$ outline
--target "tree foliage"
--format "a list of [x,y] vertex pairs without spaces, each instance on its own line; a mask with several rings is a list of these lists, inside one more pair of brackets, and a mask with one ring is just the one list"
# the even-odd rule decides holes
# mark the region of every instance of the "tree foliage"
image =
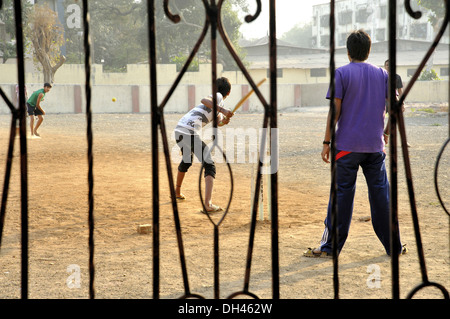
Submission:
[[[126,64],[135,63],[142,63],[148,61],[148,28],[147,1],[114,0],[95,0],[89,2],[91,28],[92,32],[93,59],[95,63],[103,63],[105,70],[114,71],[121,71],[126,68]],[[158,63],[178,63],[188,56],[201,34],[205,21],[205,9],[202,0],[170,0],[169,5],[171,13],[181,15],[181,21],[176,24],[169,20],[165,14],[162,0],[155,3],[156,16],[157,55]],[[242,23],[238,17],[238,12],[247,10],[244,0],[231,0],[224,2],[222,10],[222,21],[230,39],[239,54],[243,57],[243,53],[238,44],[240,35],[239,28]],[[66,32],[69,60],[72,64],[84,60],[80,58],[83,49],[80,40],[80,29],[71,29]],[[218,60],[227,69],[233,69],[233,62],[223,42],[218,40]],[[208,34],[198,53],[197,62],[203,62],[210,57],[210,34]],[[67,0],[65,5],[80,3],[73,0]]]
[[303,25],[298,24],[296,25],[288,31],[283,34],[281,39],[295,45],[302,47],[308,48],[312,48],[311,33],[312,35],[312,23],[307,24]]
[[422,71],[422,72],[419,78],[418,77],[418,81],[432,81],[441,80],[438,75],[436,71],[433,69],[429,69],[431,70],[426,70]]
[[[157,20],[156,25],[159,56],[160,63],[167,63],[175,57],[180,54],[188,55],[191,51],[198,40],[205,24],[206,19],[205,8],[200,0],[173,0],[169,2],[169,6],[172,13],[180,15],[181,19],[179,23],[175,24],[167,18],[163,11],[162,6],[157,8]],[[242,60],[246,54],[240,47],[238,43],[241,36],[239,29],[242,23],[238,15],[239,10],[246,12],[248,8],[243,0],[236,0],[232,1],[224,1],[221,10],[221,20],[229,40]],[[225,70],[232,70],[237,68],[231,55],[223,42],[221,37],[217,34],[217,44],[218,62],[222,64]],[[210,31],[199,50],[199,54],[200,58],[210,58]]]
[[437,26],[445,16],[445,1],[439,0],[417,0],[417,3],[421,6],[431,11],[428,17],[429,20],[433,27],[437,27]]
[[[2,53],[2,62],[5,63],[10,58],[16,57],[16,34],[14,14],[14,9],[13,0],[4,0],[0,2],[0,19],[4,24],[4,30],[3,35],[0,31],[0,50]],[[27,23],[27,18],[32,6],[29,1],[22,0],[22,14],[24,21],[24,25],[28,24]],[[25,47],[28,43],[24,43]]]
[[39,69],[39,63],[44,75],[44,82],[53,83],[55,73],[64,63],[66,59],[61,53],[61,47],[64,43],[64,29],[59,20],[56,12],[50,9],[48,5],[44,4],[45,5],[35,5],[32,10],[29,16],[27,25],[24,30],[26,35],[32,43],[31,51],[32,51],[35,63]]

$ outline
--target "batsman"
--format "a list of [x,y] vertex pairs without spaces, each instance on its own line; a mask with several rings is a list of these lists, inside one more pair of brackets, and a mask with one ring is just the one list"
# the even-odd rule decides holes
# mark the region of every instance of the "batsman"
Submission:
[[193,163],[193,156],[194,154],[204,167],[205,191],[205,201],[206,213],[211,213],[223,211],[221,207],[212,203],[212,197],[213,185],[216,174],[216,168],[209,149],[205,142],[201,138],[201,131],[204,126],[212,122],[215,116],[217,119],[217,123],[221,126],[228,124],[234,113],[224,107],[224,101],[229,95],[231,91],[231,84],[227,78],[223,77],[216,80],[217,90],[216,100],[217,106],[217,115],[213,111],[213,99],[211,95],[202,99],[200,104],[193,108],[180,119],[175,129],[175,137],[177,144],[181,149],[182,159],[178,167],[178,171],[175,191],[177,200],[184,200],[187,198],[180,192],[185,175]]

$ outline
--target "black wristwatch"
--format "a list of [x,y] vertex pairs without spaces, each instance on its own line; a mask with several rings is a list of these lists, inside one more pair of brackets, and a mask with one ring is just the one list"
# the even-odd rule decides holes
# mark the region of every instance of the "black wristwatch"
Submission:
[[329,141],[323,141],[323,144],[329,145],[332,143]]

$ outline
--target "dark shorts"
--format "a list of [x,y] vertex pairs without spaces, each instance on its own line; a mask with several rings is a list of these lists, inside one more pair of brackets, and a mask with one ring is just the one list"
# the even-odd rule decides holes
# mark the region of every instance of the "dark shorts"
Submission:
[[27,104],[27,109],[29,116],[34,115],[38,116],[39,115],[43,115],[43,113],[36,107],[34,107],[28,103]]
[[215,179],[216,171],[215,164],[210,154],[210,150],[206,144],[202,141],[198,135],[188,135],[177,132],[175,132],[175,136],[177,144],[181,148],[182,158],[181,162],[179,165],[178,170],[181,172],[187,172],[192,165],[193,161],[193,156],[194,154],[202,164],[204,168],[204,176],[211,176]]

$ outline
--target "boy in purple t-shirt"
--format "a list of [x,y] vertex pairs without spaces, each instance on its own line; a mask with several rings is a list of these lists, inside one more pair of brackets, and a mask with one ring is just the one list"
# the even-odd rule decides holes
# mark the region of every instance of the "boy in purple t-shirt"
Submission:
[[[348,235],[352,214],[358,168],[362,168],[368,187],[370,207],[373,227],[387,254],[390,255],[390,236],[391,238],[389,199],[389,184],[386,171],[384,146],[388,141],[388,127],[384,130],[386,108],[385,104],[388,94],[388,75],[385,70],[365,62],[369,56],[371,45],[371,40],[369,35],[360,29],[350,34],[347,40],[348,55],[350,63],[335,70],[335,106],[336,132],[335,136],[336,154],[338,224],[338,252],[341,251]],[[304,256],[311,257],[331,256],[332,248],[331,229],[331,198],[330,198],[324,231],[319,248],[310,248],[304,252]],[[328,116],[323,148],[321,155],[324,162],[329,163],[331,136],[330,126],[331,118],[331,108]],[[399,247],[401,247],[400,238],[396,238]],[[406,249],[402,248],[398,253],[405,253]],[[327,99],[330,99],[330,89],[327,94]]]

